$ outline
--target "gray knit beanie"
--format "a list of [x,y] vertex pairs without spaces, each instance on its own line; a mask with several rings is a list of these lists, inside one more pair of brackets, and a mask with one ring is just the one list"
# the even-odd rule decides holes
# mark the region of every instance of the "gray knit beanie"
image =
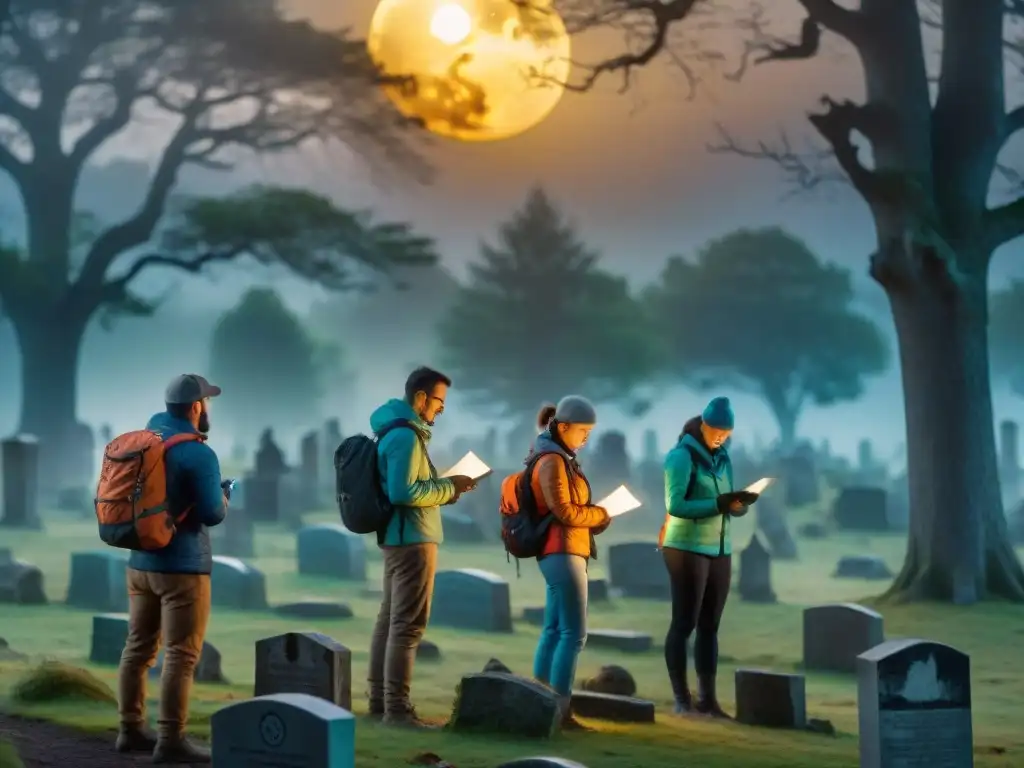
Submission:
[[584,397],[576,395],[569,395],[562,398],[557,404],[554,417],[559,422],[569,424],[580,424],[593,425],[597,422],[596,410],[593,404]]

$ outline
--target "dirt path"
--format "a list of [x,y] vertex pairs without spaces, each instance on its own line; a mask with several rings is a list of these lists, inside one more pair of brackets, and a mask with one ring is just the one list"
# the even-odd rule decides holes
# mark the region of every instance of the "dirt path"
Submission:
[[149,755],[123,755],[113,752],[115,734],[97,735],[84,733],[71,728],[43,721],[20,718],[0,713],[0,738],[14,743],[26,768],[60,768],[130,768],[153,765]]

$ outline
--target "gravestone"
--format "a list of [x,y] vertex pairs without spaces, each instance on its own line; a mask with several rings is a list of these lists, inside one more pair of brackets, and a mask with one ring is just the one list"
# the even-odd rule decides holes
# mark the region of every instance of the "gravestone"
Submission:
[[128,636],[128,613],[107,613],[93,616],[91,642],[89,659],[92,663],[108,665],[118,665]]
[[883,488],[869,487],[846,487],[841,490],[834,504],[833,515],[837,525],[842,530],[852,531],[883,532],[889,530],[887,510],[887,494]]
[[279,693],[300,693],[313,695],[351,711],[351,651],[332,638],[319,633],[303,632],[285,634],[257,640],[255,650],[255,673],[254,696]]
[[584,679],[581,684],[581,690],[599,693],[612,694],[617,696],[634,697],[637,691],[637,686],[635,680],[629,671],[619,665],[606,665],[601,667],[595,677]]
[[610,599],[610,594],[608,580],[603,578],[593,578],[588,580],[588,603],[608,602]]
[[783,514],[777,503],[773,499],[761,497],[754,507],[756,518],[756,528],[764,535],[768,549],[773,559],[778,560],[796,560],[798,556],[797,546],[786,522]]
[[535,681],[507,673],[485,672],[463,676],[459,685],[449,727],[455,731],[482,731],[496,733],[509,737],[548,738],[556,732],[560,719],[558,696],[550,687]]
[[304,526],[297,534],[297,548],[298,570],[300,574],[364,582],[366,578],[366,546],[362,537],[349,531],[340,524],[330,523]]
[[301,693],[279,693],[237,702],[215,712],[211,718],[212,764],[222,768],[355,768],[355,718],[349,711],[316,697]]
[[[210,643],[204,641],[199,660],[193,672],[193,680],[198,683],[213,683],[222,684],[228,682],[224,676],[222,669],[222,657],[217,648]],[[156,664],[150,670],[150,677],[159,678],[162,674],[165,652],[162,648],[157,657]]]
[[950,646],[918,639],[903,639],[882,643],[861,654],[857,660],[860,768],[909,768],[920,766],[931,768],[969,768],[973,766],[972,704],[969,656]]
[[233,492],[230,507],[222,523],[210,529],[212,537],[215,543],[215,550],[223,555],[236,558],[250,558],[255,556],[255,526],[245,509],[241,508],[241,501],[237,499],[236,492]]
[[301,503],[304,511],[311,511],[318,508],[320,500],[320,455],[319,436],[317,431],[311,431],[303,436],[300,442],[300,460],[298,472],[298,476],[301,482]]
[[884,561],[880,557],[867,555],[852,555],[841,557],[833,574],[833,578],[879,580],[891,579],[893,575]]
[[218,555],[213,557],[213,566],[211,576],[211,601],[214,606],[225,608],[243,610],[263,610],[267,608],[266,582],[264,574],[253,566],[236,558]]
[[536,626],[542,626],[544,622],[546,609],[544,606],[532,606],[528,607],[524,607],[522,613],[522,620],[529,624]]
[[621,431],[613,430],[602,433],[597,439],[593,454],[588,461],[591,477],[600,479],[594,485],[594,498],[601,498],[622,484],[629,484],[631,479],[630,462],[626,437]]
[[353,617],[353,611],[348,605],[322,600],[303,600],[295,602],[283,604],[274,607],[274,612],[279,615],[297,618],[316,619],[345,619]]
[[653,639],[649,634],[627,630],[607,629],[593,629],[587,631],[587,644],[594,648],[606,648],[628,653],[645,653],[653,648]]
[[771,563],[772,557],[759,534],[755,532],[751,537],[750,541],[740,554],[739,593],[742,600],[757,603],[774,603],[778,600],[771,586]]
[[129,603],[126,580],[127,554],[124,550],[109,549],[89,552],[76,552],[71,554],[69,580],[66,602],[68,606],[112,613],[127,612]]
[[40,482],[39,471],[39,458],[40,448],[38,439],[33,435],[21,434],[6,439],[0,442],[0,469],[2,473],[3,505],[0,526],[39,530],[43,528],[38,508],[38,502]]
[[572,691],[571,706],[573,714],[586,718],[624,723],[655,723],[655,702],[632,697],[585,691]]
[[812,451],[813,449],[805,448],[792,455],[780,459],[780,473],[783,479],[784,490],[786,495],[785,502],[788,507],[798,507],[818,503],[820,496],[820,481]]
[[879,613],[859,605],[850,603],[824,605],[807,608],[803,613],[803,668],[807,670],[851,673],[856,671],[858,656],[884,641],[884,627],[883,618]]
[[513,631],[509,583],[492,572],[475,569],[459,569],[438,572],[435,577],[431,621],[433,625],[488,632],[508,633]]
[[433,642],[422,638],[416,648],[416,657],[418,660],[431,661],[440,661],[442,657],[441,649]]
[[608,549],[609,574],[611,585],[627,597],[670,600],[670,586],[667,572],[656,542],[631,542],[611,545]]
[[469,515],[443,507],[441,513],[445,543],[480,543],[486,540],[484,532],[475,519]]
[[245,476],[241,482],[246,509],[252,521],[257,522],[278,522],[281,517],[281,485],[279,476],[262,477],[254,474],[250,474]]
[[807,726],[805,678],[801,675],[778,673],[752,669],[736,669],[735,676],[736,721],[749,725],[783,728],[803,729]]
[[42,605],[48,602],[44,587],[44,577],[40,568],[27,562],[15,559],[9,549],[0,549],[0,604]]

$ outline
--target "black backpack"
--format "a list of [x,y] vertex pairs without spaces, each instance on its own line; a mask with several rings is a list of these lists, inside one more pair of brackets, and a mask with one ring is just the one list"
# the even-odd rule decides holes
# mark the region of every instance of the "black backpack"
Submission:
[[388,423],[377,432],[373,438],[361,434],[346,438],[337,449],[334,456],[334,463],[336,478],[336,498],[342,521],[346,528],[355,534],[383,533],[390,522],[395,510],[382,487],[378,463],[378,442],[392,430],[398,428],[414,429],[409,422],[403,419]]

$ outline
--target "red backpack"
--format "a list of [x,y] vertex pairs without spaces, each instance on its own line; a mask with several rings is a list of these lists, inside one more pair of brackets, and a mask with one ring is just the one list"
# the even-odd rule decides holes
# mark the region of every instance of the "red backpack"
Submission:
[[110,546],[132,550],[149,551],[162,549],[168,545],[189,508],[176,517],[172,515],[168,506],[165,463],[165,453],[176,445],[191,441],[204,441],[205,437],[196,433],[181,433],[165,438],[159,432],[140,429],[117,436],[106,446],[94,501],[101,540]]

